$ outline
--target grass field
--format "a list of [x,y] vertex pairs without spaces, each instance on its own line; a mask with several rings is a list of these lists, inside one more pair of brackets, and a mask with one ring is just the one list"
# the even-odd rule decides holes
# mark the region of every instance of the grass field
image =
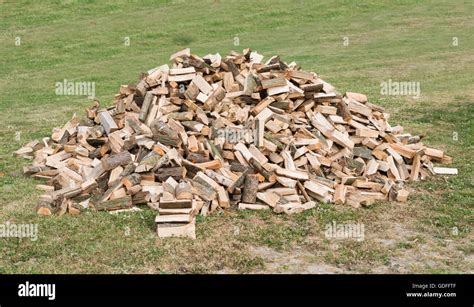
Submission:
[[[409,273],[447,273],[474,272],[472,216],[474,193],[473,184],[474,86],[474,7],[472,1],[222,1],[170,1],[69,1],[0,1],[0,223],[38,223],[39,240],[0,238],[0,273],[312,273]],[[137,81],[140,73],[168,61],[169,54],[188,46],[194,53],[201,55],[218,52],[222,55],[249,47],[268,57],[278,53],[288,62],[295,61],[337,87],[340,92],[351,91],[366,93],[371,102],[382,105],[392,114],[390,123],[403,125],[408,132],[426,135],[425,143],[444,150],[454,158],[453,167],[459,168],[459,176],[433,177],[427,181],[407,186],[412,193],[408,203],[379,203],[363,209],[321,204],[315,209],[295,216],[278,216],[270,213],[223,211],[197,221],[197,240],[157,238],[154,227],[154,212],[147,210],[132,214],[87,213],[76,217],[39,217],[33,212],[40,193],[33,188],[39,181],[21,176],[21,169],[28,161],[13,157],[11,153],[32,139],[49,136],[53,127],[62,126],[75,112],[80,113],[92,102],[84,96],[55,96],[55,83],[62,80],[96,82],[96,95],[103,105],[111,104],[120,85]],[[365,240],[361,242],[349,240],[326,240],[323,233],[326,223],[365,223]],[[379,83],[389,80],[421,82],[421,96],[416,99],[410,96],[381,96]],[[130,46],[124,45],[125,37],[130,38]]]

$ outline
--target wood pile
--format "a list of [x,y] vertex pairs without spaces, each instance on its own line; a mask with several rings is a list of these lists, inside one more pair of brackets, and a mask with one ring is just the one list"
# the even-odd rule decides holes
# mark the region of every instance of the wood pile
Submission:
[[78,214],[87,209],[102,211],[129,210],[139,205],[147,205],[159,212],[156,221],[159,236],[195,236],[195,216],[210,214],[216,210],[233,207],[243,210],[272,210],[277,213],[297,213],[314,207],[320,202],[357,207],[370,205],[375,201],[406,201],[409,194],[402,183],[423,179],[432,174],[455,174],[457,169],[434,167],[432,162],[449,163],[453,160],[442,151],[424,145],[421,137],[404,132],[402,127],[388,124],[389,114],[381,107],[370,102],[365,94],[349,92],[342,95],[315,73],[303,71],[296,63],[285,63],[276,55],[264,62],[261,55],[246,48],[242,53],[231,52],[226,58],[214,53],[201,58],[185,49],[170,56],[171,65],[162,65],[147,72],[137,85],[122,85],[113,106],[102,109],[96,100],[83,117],[74,115],[62,128],[54,128],[52,137],[30,142],[15,153],[32,160],[32,165],[24,168],[24,174],[47,180],[36,187],[46,192],[41,196],[37,210],[39,214]]

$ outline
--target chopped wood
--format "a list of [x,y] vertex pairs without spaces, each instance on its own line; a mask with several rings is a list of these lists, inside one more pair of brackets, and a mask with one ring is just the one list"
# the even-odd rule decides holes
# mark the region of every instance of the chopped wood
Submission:
[[267,79],[261,80],[261,84],[263,89],[266,89],[274,87],[279,87],[286,86],[287,84],[287,82],[285,78],[281,77],[279,78]]
[[182,50],[175,53],[170,56],[169,60],[172,61],[176,59],[176,58],[185,57],[190,57],[190,48],[186,48]]
[[379,136],[379,132],[375,130],[371,129],[363,128],[358,128],[360,129],[356,129],[356,133],[355,135],[359,137],[376,138]]
[[248,174],[245,178],[242,197],[242,201],[246,203],[255,203],[257,195],[258,187],[258,177],[254,174]]
[[409,194],[408,190],[402,189],[397,192],[396,200],[400,202],[406,202],[408,198]]
[[196,85],[200,90],[202,93],[207,95],[208,94],[213,90],[212,86],[200,75],[196,75],[192,80],[192,83]]
[[101,124],[103,127],[106,133],[107,134],[108,134],[117,130],[119,128],[118,127],[114,120],[108,111],[101,111],[103,112],[99,112],[98,116]]
[[331,189],[313,180],[309,181],[307,181],[304,183],[304,187],[309,191],[318,195],[322,197],[324,197],[328,195]]
[[393,156],[389,156],[387,157],[387,161],[389,168],[389,169],[391,173],[395,178],[395,180],[400,181],[401,179],[399,172],[395,163],[394,160]]
[[433,170],[435,174],[452,175],[456,175],[458,174],[458,170],[457,168],[453,168],[437,167],[433,167]]
[[343,204],[345,203],[345,199],[347,188],[344,184],[337,184],[335,188],[334,199],[335,204]]
[[63,127],[54,128],[50,138],[31,141],[16,151],[14,155],[32,160],[32,166],[23,167],[25,175],[46,179],[47,183],[36,187],[45,192],[39,198],[38,214],[80,214],[86,209],[135,212],[135,206],[146,205],[159,211],[157,231],[160,237],[179,236],[195,237],[195,215],[210,215],[219,210],[234,207],[253,210],[272,209],[276,213],[294,214],[315,207],[316,202],[345,204],[356,207],[367,206],[378,200],[407,201],[408,195],[403,182],[424,179],[432,174],[458,174],[458,169],[434,166],[433,162],[447,164],[454,160],[441,150],[424,146],[420,137],[404,132],[402,126],[390,126],[389,115],[383,108],[374,104],[363,93],[347,92],[343,96],[315,73],[301,70],[296,63],[285,63],[278,56],[264,61],[263,56],[249,49],[223,57],[218,54],[209,54],[201,58],[186,48],[170,56],[171,64],[153,68],[134,86],[123,85],[116,96],[114,106],[102,108],[97,100],[86,111],[85,117],[73,116]]
[[52,208],[51,210],[50,206],[42,205],[44,206],[39,206],[37,209],[37,214],[39,215],[48,216],[52,215]]
[[273,211],[276,213],[284,213],[289,215],[302,212],[313,208],[317,205],[315,201],[311,201],[303,204],[298,203],[294,203],[280,204],[276,206],[275,207]]
[[241,202],[240,202],[238,206],[238,209],[243,210],[266,210],[270,209],[270,207],[266,205],[262,204],[247,203]]
[[[191,66],[191,67],[184,68],[180,68],[170,69],[169,71],[169,75],[178,75],[194,73],[196,72],[195,68]],[[168,75],[168,79],[169,81],[169,77]]]
[[132,200],[131,196],[127,195],[127,196],[121,198],[117,198],[112,200],[104,201],[94,204],[93,205],[96,210],[101,211],[108,211],[124,209],[131,208],[132,206]]
[[444,155],[443,151],[431,148],[427,148],[424,150],[424,154],[432,158],[438,159],[442,159]]
[[132,159],[131,155],[128,151],[124,151],[119,153],[110,155],[106,157],[101,160],[102,167],[105,171],[109,171],[119,166],[121,166],[126,165],[132,161]]
[[192,239],[196,239],[195,230],[195,219],[193,219],[193,221],[187,224],[182,225],[180,224],[176,225],[172,225],[166,224],[157,226],[157,232],[158,236],[162,238],[173,237],[187,237]]
[[190,200],[193,198],[192,189],[191,185],[188,183],[184,181],[181,181],[177,186],[175,190],[176,199],[181,200]]
[[222,186],[219,186],[217,190],[217,194],[219,205],[222,208],[229,208],[230,206],[230,201],[228,193]]
[[365,103],[369,100],[367,100],[367,96],[363,94],[351,92],[346,92],[346,96],[355,100],[361,103]]
[[155,221],[157,223],[189,223],[191,222],[193,217],[191,215],[185,214],[172,214],[168,215],[162,215],[156,216]]
[[191,73],[187,74],[182,74],[169,76],[168,79],[169,82],[182,82],[186,81],[193,80],[196,75],[195,73]]
[[161,168],[156,171],[155,176],[158,182],[162,182],[166,181],[169,177],[171,177],[177,181],[181,179],[185,178],[186,172],[186,168],[184,167],[170,167],[168,168]]
[[185,214],[189,215],[189,214],[193,213],[193,208],[187,208],[179,209],[181,208],[175,209],[171,209],[159,208],[159,202],[158,205],[158,211],[160,215],[168,215],[181,214]]
[[309,174],[305,172],[301,171],[284,169],[282,168],[277,168],[276,171],[277,174],[283,176],[294,179],[301,180],[308,180],[309,178]]
[[379,163],[374,159],[372,159],[367,163],[365,171],[365,175],[369,176],[375,174],[379,168]]
[[263,202],[271,207],[275,207],[280,199],[280,196],[273,192],[259,192],[261,193],[257,193],[256,197]]
[[163,199],[160,199],[160,203],[159,204],[160,208],[165,209],[175,209],[192,208],[192,200],[186,200],[188,199],[180,200],[175,200],[167,201]]
[[144,99],[142,105],[139,116],[139,120],[143,122],[144,122],[147,117],[149,110],[152,104],[153,98],[155,97],[151,91],[148,91],[146,94]]

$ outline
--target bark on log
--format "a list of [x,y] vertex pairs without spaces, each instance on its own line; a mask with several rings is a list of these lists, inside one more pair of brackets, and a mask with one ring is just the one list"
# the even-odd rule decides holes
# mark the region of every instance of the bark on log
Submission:
[[117,154],[113,154],[101,160],[102,166],[104,170],[108,171],[113,169],[117,167],[118,166],[126,165],[130,163],[132,161],[130,153],[126,151]]
[[170,168],[160,168],[155,175],[157,181],[162,182],[166,181],[169,177],[171,177],[177,181],[184,178],[186,174],[186,168],[182,167],[172,167]]
[[153,140],[158,141],[163,144],[172,146],[177,147],[180,145],[181,141],[177,132],[172,129],[165,123],[157,119],[156,119],[151,123],[150,128],[153,134]]
[[255,203],[256,201],[256,197],[258,189],[258,179],[257,175],[253,174],[248,174],[247,176],[246,174],[244,185],[242,198],[242,202],[247,203]]
[[126,209],[132,207],[132,199],[128,194],[128,196],[111,200],[97,203],[98,204],[94,204],[94,208],[99,211],[110,211],[122,209]]
[[229,187],[227,189],[229,193],[233,193],[235,189],[240,187],[244,182],[246,177],[250,171],[250,169],[246,169],[239,177],[234,183],[234,184]]
[[146,192],[140,191],[136,193],[132,196],[132,204],[135,205],[143,205],[148,203],[146,197],[148,193]]
[[251,166],[259,173],[268,181],[270,182],[274,182],[276,180],[274,175],[263,168],[263,167],[256,159],[252,158],[251,158],[249,162],[250,162]]

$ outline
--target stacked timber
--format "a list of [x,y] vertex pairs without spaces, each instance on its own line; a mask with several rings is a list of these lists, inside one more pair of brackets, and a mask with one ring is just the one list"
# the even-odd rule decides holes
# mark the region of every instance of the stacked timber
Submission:
[[369,205],[376,201],[406,201],[409,193],[403,183],[423,179],[432,174],[455,174],[456,168],[434,167],[433,163],[451,163],[452,159],[442,151],[423,144],[422,137],[409,134],[400,126],[391,126],[388,121],[390,116],[382,107],[370,102],[365,94],[351,92],[341,93],[315,73],[303,71],[295,62],[286,63],[276,55],[263,62],[263,56],[246,48],[242,53],[232,52],[225,58],[215,53],[200,57],[185,49],[170,56],[171,64],[159,66],[148,71],[136,85],[122,85],[113,106],[102,108],[97,100],[82,116],[74,115],[63,127],[54,129],[50,137],[28,143],[14,154],[33,160],[31,165],[24,168],[24,174],[47,180],[36,187],[46,192],[39,198],[38,214],[79,214],[85,210],[109,211],[130,210],[139,205],[146,205],[158,211],[156,222],[159,236],[195,236],[195,216],[200,214],[205,216],[219,209],[236,208],[243,210],[272,210],[277,213],[296,213],[313,208],[320,202],[357,207]]

